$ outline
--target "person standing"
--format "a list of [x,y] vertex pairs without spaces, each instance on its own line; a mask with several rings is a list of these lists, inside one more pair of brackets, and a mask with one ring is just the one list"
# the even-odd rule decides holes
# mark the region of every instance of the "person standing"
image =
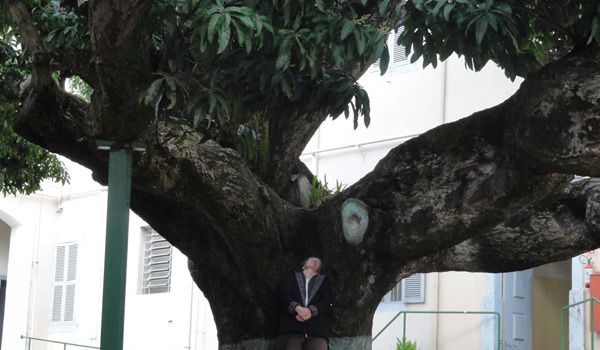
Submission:
[[330,283],[328,277],[321,273],[321,259],[314,257],[310,257],[302,264],[302,270],[286,275],[281,283],[280,290],[281,317],[280,328],[280,334],[290,336],[285,350],[327,350],[329,334],[332,303]]

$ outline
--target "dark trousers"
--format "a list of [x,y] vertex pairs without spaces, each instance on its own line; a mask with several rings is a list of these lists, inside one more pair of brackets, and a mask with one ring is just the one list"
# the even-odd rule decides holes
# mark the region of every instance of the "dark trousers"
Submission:
[[290,336],[286,349],[287,350],[327,350],[328,346],[327,342],[325,338],[317,337],[307,337],[300,334]]

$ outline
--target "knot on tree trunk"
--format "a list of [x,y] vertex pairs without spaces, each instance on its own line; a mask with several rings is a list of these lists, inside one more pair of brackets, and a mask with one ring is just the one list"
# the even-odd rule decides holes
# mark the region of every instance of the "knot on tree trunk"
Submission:
[[346,241],[351,244],[356,245],[360,244],[362,242],[369,223],[369,218],[367,205],[359,199],[351,198],[343,202],[341,209],[343,234]]

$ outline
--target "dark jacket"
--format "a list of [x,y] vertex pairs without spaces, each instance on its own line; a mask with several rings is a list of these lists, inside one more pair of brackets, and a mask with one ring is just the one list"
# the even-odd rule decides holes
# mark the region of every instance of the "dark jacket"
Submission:
[[[309,336],[316,336],[325,338],[329,337],[330,320],[332,303],[330,283],[328,278],[324,275],[318,274],[312,277],[309,282],[308,293],[308,306],[304,305],[305,287],[306,281],[303,272],[295,272],[287,275],[283,278],[280,287],[280,305],[281,313],[280,332],[284,334],[288,333],[305,334]],[[299,305],[307,307],[311,310],[312,315],[309,320],[302,322],[297,321],[295,318],[297,314],[294,309]]]

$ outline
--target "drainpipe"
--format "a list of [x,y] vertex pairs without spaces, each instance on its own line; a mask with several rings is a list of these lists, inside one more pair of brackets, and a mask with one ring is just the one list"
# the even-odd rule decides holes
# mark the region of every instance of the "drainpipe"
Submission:
[[[319,154],[317,153],[313,153],[313,165],[315,170],[315,174],[314,174],[318,179],[319,175]],[[319,128],[317,131],[317,150],[320,149],[321,130],[320,127]],[[312,181],[312,179],[309,179],[309,181]]]
[[442,71],[442,77],[443,81],[441,85],[441,103],[442,107],[441,114],[441,124],[445,124],[447,122],[446,119],[447,110],[446,94],[448,85],[447,82],[447,64],[448,60],[447,60],[443,62],[441,67]]
[[29,296],[29,308],[26,328],[28,335],[32,335],[34,331],[35,327],[36,304],[37,296],[37,290],[39,266],[40,237],[42,221],[42,214],[44,202],[44,197],[41,197],[38,213],[38,222],[35,235],[34,250],[32,256],[31,273],[30,277]]
[[194,294],[194,283],[192,280],[191,282],[190,294],[189,317],[188,339],[188,344],[186,348],[189,350],[193,349],[192,348],[191,343],[192,345],[192,330],[193,314]]

